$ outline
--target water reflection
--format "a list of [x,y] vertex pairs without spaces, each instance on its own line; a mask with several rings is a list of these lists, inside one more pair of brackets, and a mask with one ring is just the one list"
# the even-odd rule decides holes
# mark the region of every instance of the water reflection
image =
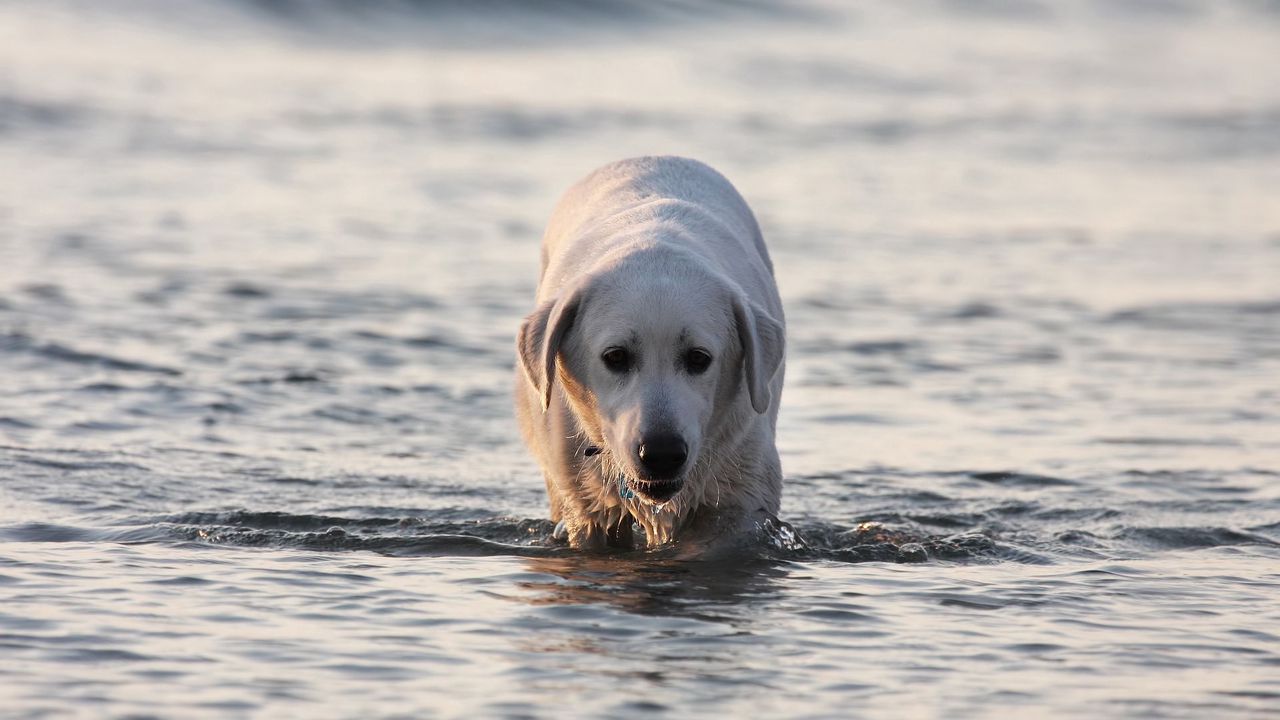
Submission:
[[667,697],[711,698],[765,690],[777,679],[773,666],[779,647],[779,614],[788,581],[796,580],[796,564],[762,560],[695,561],[630,553],[623,555],[526,558],[522,561],[529,571],[514,583],[518,594],[509,597],[526,607],[513,624],[521,629],[511,635],[514,649],[523,658],[518,672],[528,682],[583,688],[592,693],[607,687],[611,714],[667,708],[660,701]]
[[783,582],[792,574],[792,564],[763,559],[700,561],[665,558],[621,561],[609,556],[530,557],[525,560],[530,570],[545,578],[517,584],[525,592],[520,599],[533,606],[605,606],[636,615],[673,617],[732,624],[741,622],[749,615],[741,611],[741,606],[765,603],[780,597]]

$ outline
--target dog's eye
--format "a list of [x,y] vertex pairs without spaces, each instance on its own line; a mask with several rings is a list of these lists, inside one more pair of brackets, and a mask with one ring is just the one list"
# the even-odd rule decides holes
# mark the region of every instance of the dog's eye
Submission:
[[602,353],[601,358],[608,369],[613,372],[618,373],[627,371],[631,367],[632,361],[631,356],[626,349],[618,347],[612,347],[607,349]]
[[712,356],[704,350],[700,349],[692,349],[685,354],[684,361],[689,372],[693,374],[700,374],[706,371],[709,367],[712,361]]

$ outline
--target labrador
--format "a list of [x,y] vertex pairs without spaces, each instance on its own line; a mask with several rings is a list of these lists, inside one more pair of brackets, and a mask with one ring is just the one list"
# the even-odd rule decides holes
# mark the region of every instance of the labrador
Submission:
[[709,543],[750,532],[779,510],[782,474],[774,437],[784,373],[785,326],[771,261],[753,212],[727,179],[706,165],[690,159],[665,156],[627,159],[601,167],[570,188],[554,210],[543,239],[536,307],[518,329],[515,406],[525,440],[541,465],[556,529],[574,548],[633,547],[689,542]]

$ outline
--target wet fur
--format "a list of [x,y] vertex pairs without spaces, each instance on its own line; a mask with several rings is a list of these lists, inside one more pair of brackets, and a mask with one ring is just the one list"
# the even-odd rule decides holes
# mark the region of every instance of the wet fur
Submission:
[[[634,522],[650,547],[667,543],[712,544],[744,534],[778,510],[782,475],[773,437],[784,372],[784,320],[768,254],[751,211],[726,179],[700,162],[672,157],[627,159],[601,168],[571,188],[557,206],[544,236],[537,306],[519,329],[515,404],[525,440],[543,468],[552,518],[560,523],[573,547],[632,546]],[[671,425],[692,439],[682,490],[661,507],[641,497],[621,498],[617,477],[635,477],[635,460],[627,455],[641,429],[636,423]],[[603,336],[643,339],[652,363],[632,388],[600,370],[597,346]],[[714,377],[681,376],[662,365],[670,349],[688,336],[717,349]],[[653,388],[640,382],[652,377]]]

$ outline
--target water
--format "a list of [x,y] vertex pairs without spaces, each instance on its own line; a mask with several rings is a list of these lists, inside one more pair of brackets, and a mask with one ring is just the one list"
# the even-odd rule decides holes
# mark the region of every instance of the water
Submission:
[[[0,715],[16,717],[188,716],[375,717],[485,716],[1262,717],[1280,703],[1280,70],[1280,12],[1268,2],[923,2],[864,4],[665,3],[331,2],[9,0],[0,10]],[[788,380],[779,425],[786,491],[776,542],[732,563],[702,564],[671,552],[579,556],[553,542],[539,472],[520,444],[509,404],[515,327],[533,303],[539,232],[560,190],[596,164],[652,151],[693,155],[726,172],[756,209],[770,243],[789,320]]]

